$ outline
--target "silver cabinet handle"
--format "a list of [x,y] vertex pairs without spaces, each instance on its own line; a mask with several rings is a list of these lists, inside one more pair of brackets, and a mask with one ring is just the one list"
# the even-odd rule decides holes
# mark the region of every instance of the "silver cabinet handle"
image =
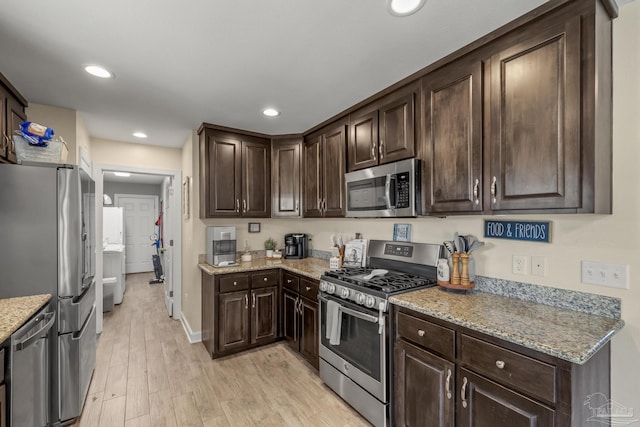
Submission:
[[237,284],[236,280],[235,282],[234,280],[233,285],[236,286]]
[[245,301],[245,309],[248,309],[248,296],[246,293],[244,297]]
[[246,213],[247,211],[247,204],[245,199],[244,198],[242,203],[243,207],[243,213]]
[[236,199],[236,212],[238,212],[239,214],[240,210],[239,203],[239,199]]
[[323,199],[323,210],[326,214],[327,208],[327,203],[326,199]]
[[496,204],[496,194],[497,180],[496,176],[493,176],[491,184],[491,189],[492,203]]
[[320,197],[318,200],[318,209],[321,213],[322,211],[322,200]]
[[376,152],[375,143],[373,143],[371,148],[371,152],[373,160],[375,161],[376,159]]
[[311,287],[307,286],[305,288],[307,292],[311,290]]
[[379,147],[379,152],[380,160],[383,160],[384,156],[384,144],[383,140],[380,140]]
[[466,377],[463,377],[463,382],[461,390],[461,395],[463,409],[467,407],[466,392],[466,388],[468,381]]
[[474,202],[477,206],[479,204],[479,200],[478,196],[479,192],[479,179],[476,178],[475,181],[473,190]]
[[255,293],[252,293],[252,308],[255,308],[256,306],[256,297]]
[[425,331],[421,329],[418,330],[418,334],[421,338],[422,337],[425,335]]
[[287,279],[287,283],[292,283],[292,280],[291,279]]
[[501,360],[497,360],[495,363],[497,368],[499,369],[503,369],[505,366],[505,362]]
[[447,399],[451,399],[452,397],[452,395],[450,389],[450,382],[452,374],[452,373],[451,369],[448,369],[446,380],[446,385],[445,387]]
[[295,208],[295,212],[299,212],[299,200],[296,200]]
[[301,298],[299,301],[298,308],[298,312],[301,316],[303,313],[302,307],[303,303],[302,299]]

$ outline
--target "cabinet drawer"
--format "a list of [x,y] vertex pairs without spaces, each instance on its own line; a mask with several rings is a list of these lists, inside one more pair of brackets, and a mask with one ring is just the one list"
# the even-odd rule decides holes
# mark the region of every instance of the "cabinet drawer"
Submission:
[[415,343],[423,347],[434,351],[441,354],[450,359],[454,358],[455,333],[454,331],[427,321],[417,318],[401,312],[397,312],[397,317],[398,335],[402,338]]
[[279,281],[278,280],[278,270],[270,270],[268,271],[263,271],[251,274],[251,284],[252,288],[259,288],[271,286],[277,286]]
[[220,277],[219,282],[219,292],[224,293],[245,290],[249,289],[249,279],[248,275],[229,275]]
[[300,280],[298,276],[291,273],[285,272],[283,274],[283,286],[293,291],[298,292],[299,292],[299,280]]
[[300,278],[300,295],[314,301],[316,301],[318,297],[319,287],[319,283],[311,279]]
[[556,402],[555,372],[557,367],[465,335],[460,336],[460,359],[462,363],[478,373],[502,383],[514,387],[532,395],[552,402]]

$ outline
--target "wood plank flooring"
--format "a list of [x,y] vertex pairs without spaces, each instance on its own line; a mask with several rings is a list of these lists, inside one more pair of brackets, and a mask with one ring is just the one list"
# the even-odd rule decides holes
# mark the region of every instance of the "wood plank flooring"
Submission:
[[122,427],[245,426],[302,426],[345,427],[370,426],[370,424],[322,383],[316,371],[282,342],[222,359],[211,360],[202,343],[190,344],[179,321],[172,320],[166,313],[162,285],[148,285],[153,273],[127,274],[127,290],[123,303],[104,315],[104,329],[98,341],[96,366],[83,412],[74,426]]

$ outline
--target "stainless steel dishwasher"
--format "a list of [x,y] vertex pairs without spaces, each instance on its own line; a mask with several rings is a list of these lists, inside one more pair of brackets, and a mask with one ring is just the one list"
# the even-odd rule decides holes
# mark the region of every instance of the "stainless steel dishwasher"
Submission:
[[50,386],[49,349],[49,333],[55,321],[55,313],[47,305],[11,336],[11,351],[9,359],[10,367],[9,407],[10,419],[9,425],[14,426],[44,427],[49,424]]

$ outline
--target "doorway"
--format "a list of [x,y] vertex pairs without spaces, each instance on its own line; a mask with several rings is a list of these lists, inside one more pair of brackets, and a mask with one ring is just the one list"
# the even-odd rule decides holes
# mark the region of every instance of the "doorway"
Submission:
[[151,195],[141,195],[115,194],[114,206],[123,208],[124,214],[124,221],[125,251],[126,257],[125,262],[126,274],[133,273],[149,272],[154,270],[152,260],[152,256],[156,253],[155,240],[154,236],[158,237],[157,224],[159,216],[159,201],[157,196]]
[[[153,213],[138,214],[138,219],[129,218],[130,227],[125,226],[125,234],[127,228],[139,228],[137,224],[150,223],[153,228],[151,232],[141,231],[137,237],[141,249],[132,251],[131,271],[154,271],[152,255],[157,253],[149,235],[156,234],[163,239],[163,245],[160,249],[165,282],[151,285],[164,287],[167,315],[177,320],[181,319],[181,246],[181,215],[168,211],[173,207],[180,208],[182,195],[181,171],[167,170],[158,170],[102,164],[94,164],[93,174],[96,185],[96,194],[105,194],[105,187],[110,188],[114,172],[129,174],[128,176],[120,176],[123,182],[127,182],[135,188],[139,188],[143,184],[152,185],[158,190],[148,191],[111,191],[110,197],[114,206],[127,204],[138,205],[134,210],[149,212],[152,204],[156,204]],[[103,275],[102,254],[102,246],[98,245],[96,252],[96,306],[98,314],[97,331],[102,332],[102,308],[103,304],[102,279]],[[103,232],[102,203],[98,203],[96,219],[96,237],[98,242],[103,241]],[[156,202],[142,201],[149,196],[156,196]],[[149,253],[144,255],[143,241]],[[156,226],[156,220],[160,225]],[[103,197],[97,198],[102,201]]]

